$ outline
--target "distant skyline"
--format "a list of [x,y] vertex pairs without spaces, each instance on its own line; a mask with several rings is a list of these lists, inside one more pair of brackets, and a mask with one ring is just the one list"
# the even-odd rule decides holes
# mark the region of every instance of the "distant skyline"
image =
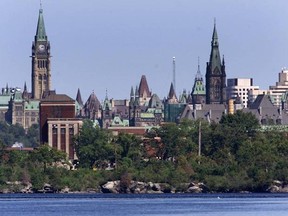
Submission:
[[[219,42],[220,54],[225,56],[227,78],[253,78],[254,84],[265,90],[278,81],[278,74],[282,68],[288,66],[288,30],[287,26],[288,14],[288,0],[233,0],[202,1],[180,0],[107,0],[103,1],[95,0],[72,1],[68,0],[42,0],[46,32],[51,45],[52,65],[51,75],[52,87],[58,93],[64,93],[75,99],[78,87],[81,92],[84,103],[93,90],[100,101],[104,100],[107,88],[108,98],[122,99],[129,98],[131,86],[138,86],[142,75],[146,75],[149,87],[153,93],[157,93],[160,98],[167,97],[170,85],[173,80],[173,57],[176,57],[176,91],[178,96],[184,89],[191,92],[198,65],[198,55],[200,59],[200,71],[205,81],[206,63],[209,59],[213,27],[215,18]],[[7,82],[10,87],[23,87],[26,81],[29,92],[31,90],[31,47],[35,35],[40,4],[40,0],[0,0],[0,87],[5,87]]]

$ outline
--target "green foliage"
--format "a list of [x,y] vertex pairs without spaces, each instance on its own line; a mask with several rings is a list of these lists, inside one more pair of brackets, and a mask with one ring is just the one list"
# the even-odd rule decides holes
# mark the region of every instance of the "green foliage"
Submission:
[[15,143],[17,142],[19,143],[23,143],[25,147],[37,147],[39,144],[39,125],[35,124],[31,126],[28,130],[26,135],[24,128],[18,124],[12,125],[10,125],[6,122],[1,122],[0,120],[0,138],[5,146],[11,146]]
[[45,172],[47,168],[47,166],[51,166],[56,163],[59,162],[64,162],[66,159],[66,153],[63,152],[50,147],[47,145],[41,145],[41,146],[33,151],[29,156],[29,160],[40,163],[43,167],[43,171]]
[[[74,139],[74,144],[80,164],[78,170],[68,170],[62,167],[66,160],[66,154],[56,150],[46,145],[40,146],[30,153],[22,151],[6,151],[7,145],[20,140],[25,133],[19,126],[11,126],[0,122],[0,189],[7,186],[7,182],[21,181],[27,185],[31,182],[35,190],[42,190],[45,183],[52,185],[55,190],[59,191],[67,187],[74,191],[81,191],[98,190],[99,186],[109,181],[120,180],[121,191],[125,194],[132,180],[138,181],[162,183],[167,186],[167,191],[174,187],[178,191],[184,191],[189,182],[204,182],[211,191],[223,192],[255,191],[264,192],[275,179],[288,183],[288,145],[287,132],[279,131],[260,132],[258,121],[251,113],[237,112],[233,115],[224,115],[219,123],[195,122],[185,120],[177,124],[166,124],[150,131],[144,139],[140,139],[134,135],[122,133],[114,137],[109,131],[95,127],[91,121],[85,121],[79,134]],[[39,141],[35,137],[38,128],[34,127],[26,133],[32,146],[37,146]],[[201,155],[198,155],[199,147],[198,142],[201,141]],[[20,188],[15,187],[13,191],[19,191]]]
[[75,149],[80,162],[80,166],[83,167],[90,168],[95,167],[102,168],[106,167],[109,162],[115,159],[115,153],[114,155],[115,146],[111,142],[111,134],[107,131],[94,126],[92,121],[88,120],[86,122],[85,120],[78,136],[75,137],[74,142]]

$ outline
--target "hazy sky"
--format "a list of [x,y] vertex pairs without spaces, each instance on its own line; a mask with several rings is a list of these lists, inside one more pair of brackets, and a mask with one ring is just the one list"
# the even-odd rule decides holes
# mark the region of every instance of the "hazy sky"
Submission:
[[[206,63],[209,59],[214,18],[216,18],[219,41],[220,54],[225,56],[227,78],[254,78],[254,84],[265,90],[270,85],[275,85],[282,67],[288,66],[288,0],[100,0],[42,0],[46,31],[51,45],[52,63],[52,87],[58,93],[64,93],[75,99],[78,87],[85,102],[93,90],[100,101],[104,99],[107,88],[109,98],[121,99],[129,98],[131,86],[138,86],[142,74],[146,75],[149,86],[153,93],[157,93],[160,98],[166,97],[173,77],[172,57],[176,56],[176,79],[177,95],[184,89],[191,91],[197,70],[197,60],[199,55],[201,73],[205,78]],[[35,34],[39,10],[39,0],[0,0],[0,87],[4,87],[7,82],[10,87],[23,87],[26,80],[29,91],[31,91],[31,48]]]

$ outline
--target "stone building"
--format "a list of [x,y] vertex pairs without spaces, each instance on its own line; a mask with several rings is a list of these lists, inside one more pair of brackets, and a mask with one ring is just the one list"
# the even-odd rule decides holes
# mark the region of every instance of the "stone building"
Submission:
[[151,95],[153,94],[149,91],[148,83],[144,74],[141,78],[139,88],[136,86],[135,92],[134,92],[132,87],[131,89],[129,107],[129,125],[131,126],[140,127],[153,126],[160,125],[164,120],[164,107],[163,103],[156,94]]

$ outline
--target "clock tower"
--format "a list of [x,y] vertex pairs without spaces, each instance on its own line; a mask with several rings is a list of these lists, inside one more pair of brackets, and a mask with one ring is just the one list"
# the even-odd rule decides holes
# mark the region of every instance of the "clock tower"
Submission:
[[43,9],[42,8],[39,10],[39,14],[37,28],[35,38],[32,45],[32,81],[32,98],[35,99],[41,99],[43,94],[45,91],[49,91],[51,87],[51,72],[50,57],[51,59],[50,52],[50,43],[48,40],[45,29],[43,13]]

